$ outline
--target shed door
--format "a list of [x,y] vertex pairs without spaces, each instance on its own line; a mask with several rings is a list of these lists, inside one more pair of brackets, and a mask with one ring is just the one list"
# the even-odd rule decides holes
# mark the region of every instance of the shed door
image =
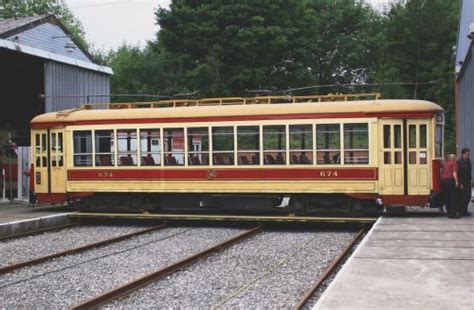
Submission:
[[381,122],[379,138],[381,137],[380,143],[381,147],[379,156],[380,166],[379,176],[380,184],[380,193],[383,195],[404,195],[404,160],[403,147],[404,141],[402,132],[403,122],[402,120],[382,120]]
[[431,157],[429,143],[430,139],[429,138],[429,128],[430,120],[407,120],[407,137],[408,141],[407,146],[407,158],[408,162],[407,168],[408,178],[407,176],[408,184],[408,195],[429,195],[431,187],[431,178],[430,173]]

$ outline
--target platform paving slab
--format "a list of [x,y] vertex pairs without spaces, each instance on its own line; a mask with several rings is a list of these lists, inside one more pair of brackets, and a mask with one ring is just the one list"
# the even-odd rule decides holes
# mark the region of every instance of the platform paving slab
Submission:
[[[461,219],[435,218],[394,218],[386,217],[378,220],[372,229],[343,267],[313,308],[320,310],[355,309],[382,309],[386,310],[397,309],[474,309],[474,217],[465,217]],[[472,203],[469,212],[473,212]]]
[[26,233],[37,230],[66,224],[70,221],[68,215],[71,213],[66,211],[63,207],[51,206],[38,206],[32,207],[25,203],[17,203],[4,203],[0,204],[0,238],[21,233]]

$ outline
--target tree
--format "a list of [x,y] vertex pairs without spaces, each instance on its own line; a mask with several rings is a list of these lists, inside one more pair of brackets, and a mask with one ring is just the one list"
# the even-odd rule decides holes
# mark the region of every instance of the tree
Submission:
[[69,9],[61,3],[55,0],[36,0],[32,1],[16,0],[0,0],[0,17],[5,18],[21,17],[45,14],[54,14],[72,34],[77,41],[85,48],[90,47],[85,38],[85,33],[81,23],[77,20]]
[[381,53],[374,59],[378,64],[374,74],[375,81],[425,82],[432,81],[432,83],[425,85],[411,85],[382,88],[385,98],[415,98],[437,102],[445,108],[447,124],[446,129],[446,149],[453,152],[455,148],[454,103],[454,92],[452,48],[456,41],[459,13],[459,1],[431,0],[396,0],[391,5],[385,16],[382,34],[382,46]]
[[197,90],[202,95],[214,96],[235,95],[246,95],[246,90],[261,89],[273,90],[324,82],[342,82],[364,79],[367,74],[368,55],[371,51],[371,30],[367,29],[377,17],[370,7],[360,1],[350,0],[342,0],[337,2],[330,0],[246,0],[235,2],[210,0],[204,1],[174,0],[169,9],[159,9],[156,14],[160,29],[158,36],[156,49],[165,61],[165,66],[172,74],[172,78],[164,80],[167,90]]

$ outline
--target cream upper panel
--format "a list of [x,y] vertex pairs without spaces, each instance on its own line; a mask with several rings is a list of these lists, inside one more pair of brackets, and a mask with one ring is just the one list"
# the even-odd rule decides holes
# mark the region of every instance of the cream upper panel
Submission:
[[160,118],[214,117],[223,116],[242,116],[317,113],[367,113],[414,112],[437,112],[443,110],[440,106],[432,102],[417,100],[371,100],[369,101],[316,102],[312,103],[273,104],[236,105],[230,106],[207,106],[164,108],[125,109],[115,110],[79,110],[68,113],[48,113],[36,116],[31,123],[72,122],[94,120],[149,119]]

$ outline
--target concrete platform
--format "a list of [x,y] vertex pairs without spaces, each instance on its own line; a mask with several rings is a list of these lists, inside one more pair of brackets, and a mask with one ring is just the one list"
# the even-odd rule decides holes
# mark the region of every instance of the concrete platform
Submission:
[[[465,217],[461,219],[435,218],[390,218],[386,217],[378,220],[369,233],[343,267],[313,309],[323,310],[348,309],[468,309],[474,309],[474,217]],[[470,212],[474,209],[471,203]]]
[[64,225],[70,222],[68,215],[71,213],[66,211],[63,207],[49,206],[38,206],[32,207],[25,203],[2,203],[0,206],[0,238],[7,237],[14,234],[25,233],[54,226]]

